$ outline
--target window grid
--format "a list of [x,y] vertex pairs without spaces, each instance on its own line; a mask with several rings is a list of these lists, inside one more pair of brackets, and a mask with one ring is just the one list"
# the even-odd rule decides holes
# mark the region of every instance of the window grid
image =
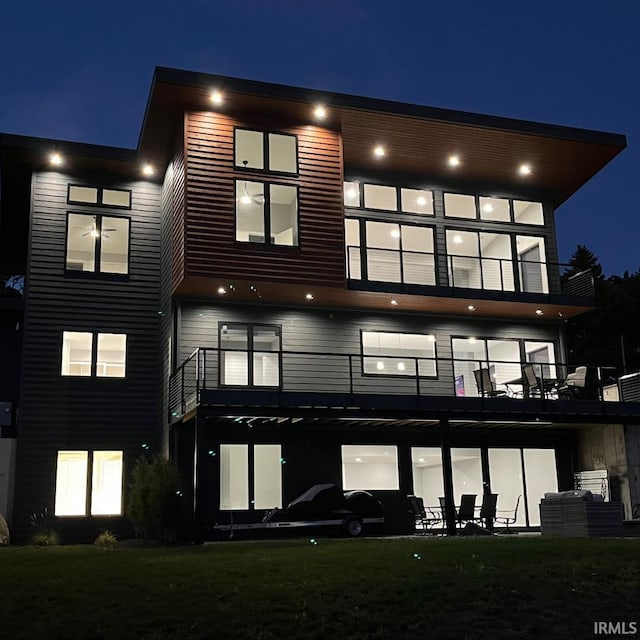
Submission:
[[127,334],[121,334],[102,332],[85,332],[63,331],[62,336],[61,365],[61,376],[68,377],[126,378],[126,368],[128,343]]
[[[254,172],[296,176],[299,172],[298,149],[298,137],[294,134],[253,129],[242,127],[236,127],[234,130],[234,168]],[[271,167],[273,148],[284,138],[293,140],[293,159],[294,169],[290,171],[289,170],[275,169]],[[259,134],[261,137],[261,147],[258,153],[260,157],[260,166],[250,166],[251,161],[244,157],[239,157],[239,138],[243,133],[252,134]]]

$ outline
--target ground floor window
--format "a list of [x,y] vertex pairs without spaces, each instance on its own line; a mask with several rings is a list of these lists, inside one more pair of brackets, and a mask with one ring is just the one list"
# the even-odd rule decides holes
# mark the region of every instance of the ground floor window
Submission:
[[[486,487],[498,495],[497,509],[503,512],[513,512],[519,504],[515,526],[540,526],[539,503],[546,492],[556,492],[558,488],[555,451],[551,449],[517,448],[490,448],[486,451],[490,477],[483,476],[482,461],[482,450],[478,448],[452,448],[451,453],[454,500],[456,506],[460,504],[462,494],[476,494],[476,506],[480,505]],[[412,447],[411,452],[414,494],[423,498],[425,504],[437,510],[444,495],[443,467],[440,447]]]
[[344,490],[399,490],[398,462],[397,447],[389,445],[342,445],[342,478]]
[[[122,505],[123,451],[59,451],[57,458],[55,503],[54,512],[56,516],[86,516],[89,508],[91,515],[122,515]],[[87,505],[87,495],[90,495],[90,505]],[[88,475],[89,467],[93,472]]]
[[277,444],[261,444],[257,445],[239,444],[220,444],[220,510],[270,509],[282,507],[282,465],[281,446]]

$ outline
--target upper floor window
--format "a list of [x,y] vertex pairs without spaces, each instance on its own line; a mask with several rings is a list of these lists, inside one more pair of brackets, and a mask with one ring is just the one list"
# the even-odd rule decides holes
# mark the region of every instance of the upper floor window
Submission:
[[273,133],[239,128],[235,128],[235,145],[234,162],[236,167],[282,173],[296,174],[298,170],[297,151],[297,137],[290,134]]
[[373,184],[361,184],[357,182],[345,182],[343,187],[344,193],[344,203],[346,207],[357,208],[363,208],[382,211],[390,211],[426,215],[434,215],[433,202],[433,193],[429,190],[397,187]]
[[269,325],[228,323],[220,323],[219,328],[220,362],[220,385],[232,386],[279,387],[280,381],[281,332],[280,326]]
[[114,377],[123,378],[126,374],[126,346],[127,338],[126,334],[121,334],[63,331],[61,375],[65,376],[96,377]]
[[478,196],[454,193],[444,193],[444,202],[445,216],[450,217],[477,220],[477,219],[496,222],[512,222],[539,226],[544,224],[544,217],[541,203],[525,201],[499,197]]
[[68,203],[97,205],[127,209],[131,209],[131,191],[129,190],[68,184]]
[[67,238],[65,264],[66,271],[71,272],[114,274],[127,274],[129,269],[129,234],[130,222],[129,218],[89,214],[69,213],[67,219]]
[[362,331],[361,335],[363,359],[363,373],[368,374],[403,376],[416,376],[433,377],[437,376],[436,351],[436,341],[434,335],[370,331]]
[[429,227],[353,219],[345,219],[345,232],[348,278],[382,282],[428,285],[436,285],[436,279],[433,228]]
[[298,232],[298,190],[296,186],[284,185],[242,180],[236,180],[236,240],[240,241],[285,246],[295,246],[299,245]]

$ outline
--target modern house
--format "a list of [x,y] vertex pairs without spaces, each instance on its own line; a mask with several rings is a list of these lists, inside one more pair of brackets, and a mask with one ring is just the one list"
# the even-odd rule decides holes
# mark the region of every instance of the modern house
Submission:
[[[25,273],[24,302],[13,303],[24,320],[20,388],[1,378],[0,402],[13,403],[8,437],[18,439],[10,523],[18,536],[26,536],[28,515],[47,506],[66,539],[91,538],[100,529],[126,529],[123,508],[130,471],[139,454],[160,449],[176,461],[189,487],[183,498],[205,538],[215,524],[257,521],[266,509],[283,506],[314,483],[332,482],[344,489],[366,489],[381,498],[393,527],[401,528],[409,493],[435,505],[444,497],[450,531],[460,494],[498,493],[499,509],[514,509],[520,496],[517,526],[539,527],[539,502],[545,492],[573,488],[577,472],[595,471],[610,498],[622,500],[628,518],[640,502],[640,402],[636,379],[594,363],[566,363],[565,321],[593,307],[593,278],[558,265],[554,210],[625,148],[624,136],[167,69],[156,69],[137,149],[131,150],[5,135],[0,138],[2,181],[2,273]],[[18,343],[5,327],[16,327],[2,307],[3,346]]]

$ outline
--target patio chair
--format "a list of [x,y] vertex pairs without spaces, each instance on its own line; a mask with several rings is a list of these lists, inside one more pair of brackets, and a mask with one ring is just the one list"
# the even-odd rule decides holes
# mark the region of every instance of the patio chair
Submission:
[[505,390],[500,390],[496,389],[496,386],[491,377],[489,369],[482,368],[473,371],[478,391],[478,393],[483,397],[504,397],[507,395]]
[[578,366],[574,373],[569,374],[563,384],[558,389],[558,396],[564,399],[571,399],[580,396],[586,387],[587,379],[587,366]]
[[499,524],[505,525],[505,528],[495,533],[501,534],[511,534],[516,533],[510,529],[510,525],[515,524],[517,520],[518,514],[519,504],[522,497],[523,496],[519,495],[516,502],[515,508],[513,511],[509,510],[502,510],[496,511],[496,515],[494,521]]
[[407,499],[409,503],[409,513],[413,516],[415,525],[422,527],[422,533],[426,535],[428,528],[442,522],[442,518],[440,517],[430,509],[424,506],[424,502],[422,498],[414,495],[408,495]]
[[484,493],[482,499],[482,503],[480,509],[479,514],[475,519],[486,524],[488,529],[492,527],[492,523],[496,517],[496,511],[498,494],[492,493]]
[[469,522],[475,520],[475,504],[477,496],[474,494],[462,494],[459,508],[456,516],[456,520],[459,526],[463,523]]

